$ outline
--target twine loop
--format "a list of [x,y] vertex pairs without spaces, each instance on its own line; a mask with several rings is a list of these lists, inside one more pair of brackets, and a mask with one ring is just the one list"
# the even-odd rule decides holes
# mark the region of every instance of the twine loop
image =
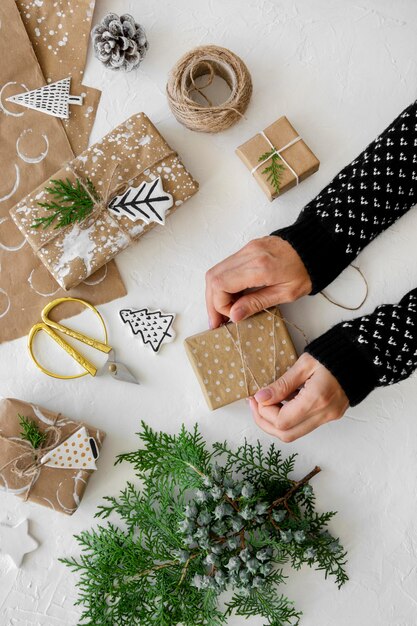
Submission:
[[[169,105],[176,119],[182,124],[191,130],[202,132],[215,133],[225,130],[243,118],[252,94],[252,81],[249,71],[241,58],[228,49],[212,45],[196,47],[184,55],[171,70],[166,88]],[[212,84],[216,75],[222,78],[227,84],[231,92],[229,98],[220,105],[216,105],[204,94],[203,90]],[[200,94],[208,106],[196,102],[192,96],[195,92]],[[197,85],[196,80],[201,77],[206,77],[204,84]]]

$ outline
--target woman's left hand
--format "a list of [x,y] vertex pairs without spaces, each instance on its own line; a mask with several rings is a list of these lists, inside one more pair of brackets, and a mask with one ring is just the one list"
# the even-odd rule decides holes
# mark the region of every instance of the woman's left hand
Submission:
[[349,406],[348,398],[337,380],[329,370],[308,353],[303,353],[292,367],[281,377],[275,382],[257,392],[254,397],[249,400],[254,419],[258,426],[271,435],[278,437],[283,442],[291,442],[309,433],[321,425],[333,420],[341,418]]

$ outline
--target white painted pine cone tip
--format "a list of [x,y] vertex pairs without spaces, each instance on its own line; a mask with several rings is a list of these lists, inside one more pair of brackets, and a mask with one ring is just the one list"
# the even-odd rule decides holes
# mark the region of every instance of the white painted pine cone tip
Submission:
[[108,13],[101,22],[94,27],[91,34],[96,57],[108,68],[114,70],[121,70],[129,72],[138,67],[146,55],[149,45],[144,28],[130,15],[126,14],[119,16],[114,13]]

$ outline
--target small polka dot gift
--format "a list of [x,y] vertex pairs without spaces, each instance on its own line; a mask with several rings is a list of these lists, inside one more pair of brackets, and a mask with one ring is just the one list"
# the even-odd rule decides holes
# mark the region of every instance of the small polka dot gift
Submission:
[[185,348],[210,409],[213,410],[244,398],[254,395],[258,390],[274,381],[293,365],[298,356],[278,306],[257,314],[241,322],[227,324],[219,328],[200,333],[185,340]]
[[145,114],[140,113],[130,118],[80,155],[66,164],[55,174],[15,206],[10,212],[14,221],[37,255],[63,289],[69,290],[82,282],[153,227],[164,227],[166,218],[198,191],[198,184],[185,168],[179,156],[170,146]]
[[96,462],[106,434],[97,429],[36,405],[15,399],[1,399],[0,404],[0,489],[24,499],[71,516],[80,504],[92,472],[97,469]]

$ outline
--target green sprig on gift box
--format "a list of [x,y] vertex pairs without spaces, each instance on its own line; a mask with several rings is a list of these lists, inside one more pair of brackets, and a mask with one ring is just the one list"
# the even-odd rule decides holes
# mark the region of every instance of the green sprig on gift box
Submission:
[[[288,562],[297,570],[305,563],[334,577],[339,587],[347,580],[344,551],[337,540],[328,533],[326,526],[335,513],[316,513],[314,494],[309,482],[320,470],[317,466],[299,481],[291,478],[295,462],[295,454],[285,459],[273,444],[265,452],[260,443],[253,445],[246,442],[234,451],[225,443],[215,443],[210,450],[196,427],[191,433],[183,427],[177,436],[154,431],[142,422],[141,435],[145,448],[119,456],[117,463],[129,461],[143,485],[141,490],[129,482],[118,497],[109,497],[96,515],[102,518],[117,517],[123,522],[121,527],[112,522],[76,536],[83,551],[79,559],[62,559],[65,563],[80,574],[78,604],[83,606],[82,625],[176,626],[216,626],[227,623],[229,615],[250,616],[261,615],[270,626],[297,625],[301,614],[279,589],[284,580],[282,566]],[[223,610],[218,597],[225,590],[233,593]]]
[[259,157],[259,162],[265,162],[270,161],[270,165],[269,165],[262,170],[262,174],[265,174],[268,182],[273,186],[276,193],[279,194],[280,190],[280,183],[282,172],[286,169],[275,149],[274,149],[263,154]]
[[47,437],[46,434],[41,432],[39,428],[33,420],[22,415],[18,414],[19,422],[21,429],[22,429],[20,437],[24,440],[29,442],[35,450],[42,446],[45,442]]
[[83,222],[93,210],[95,204],[100,198],[91,180],[87,178],[84,185],[78,178],[73,184],[68,178],[65,180],[51,180],[51,186],[44,189],[55,199],[50,202],[38,202],[39,206],[47,210],[50,213],[44,217],[36,218],[31,227],[35,229],[42,228],[44,230],[48,228],[57,221],[54,227],[55,230],[77,222]]

